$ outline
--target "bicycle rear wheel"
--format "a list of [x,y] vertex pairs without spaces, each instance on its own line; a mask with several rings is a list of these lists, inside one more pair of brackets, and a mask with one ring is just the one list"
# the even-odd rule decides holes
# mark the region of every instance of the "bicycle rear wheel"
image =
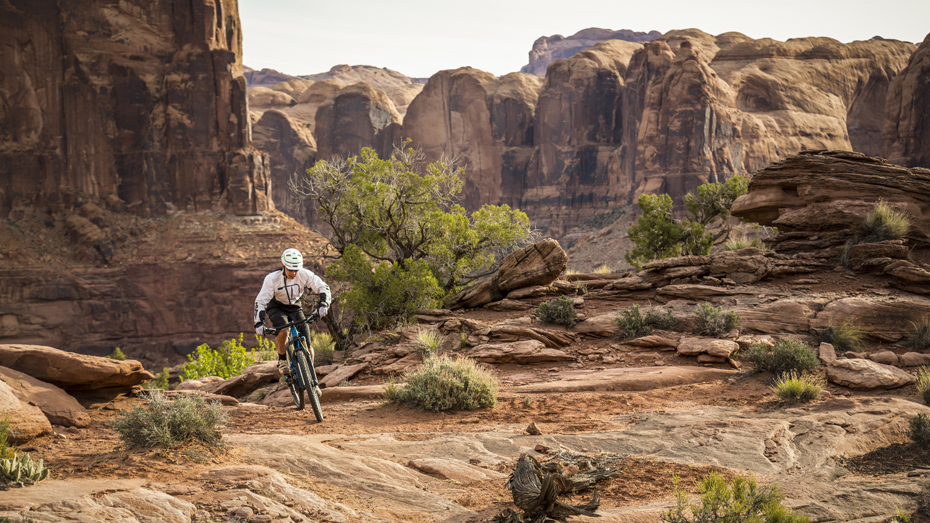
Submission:
[[318,422],[323,422],[323,417],[322,410],[319,397],[316,392],[316,388],[314,384],[316,382],[315,375],[311,376],[310,366],[308,363],[308,351],[302,348],[302,350],[297,351],[295,355],[298,371],[301,375],[301,381],[306,384],[306,391],[309,398],[311,407]]

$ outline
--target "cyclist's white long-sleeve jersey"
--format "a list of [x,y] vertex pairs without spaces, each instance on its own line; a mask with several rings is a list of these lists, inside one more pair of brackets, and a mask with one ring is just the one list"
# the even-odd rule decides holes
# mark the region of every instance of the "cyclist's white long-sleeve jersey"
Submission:
[[267,275],[264,279],[262,287],[256,298],[254,309],[254,323],[260,323],[262,314],[272,299],[286,305],[298,305],[300,298],[308,287],[313,293],[320,294],[323,301],[322,305],[329,306],[331,297],[330,288],[322,279],[309,270],[302,268],[293,279],[287,279],[283,270],[279,268]]

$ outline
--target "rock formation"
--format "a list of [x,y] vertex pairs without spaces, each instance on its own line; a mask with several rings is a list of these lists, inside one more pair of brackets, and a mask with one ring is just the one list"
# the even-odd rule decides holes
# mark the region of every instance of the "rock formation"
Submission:
[[393,150],[394,143],[400,140],[400,118],[393,104],[383,91],[377,90],[365,83],[358,83],[339,90],[334,97],[321,105],[315,115],[318,152],[316,157],[326,161],[336,156],[345,157],[357,154],[364,147],[374,148],[382,158],[388,157]]
[[317,156],[317,147],[310,130],[300,125],[282,111],[273,109],[265,111],[259,120],[253,124],[253,145],[271,157],[270,173],[272,191],[271,195],[276,207],[304,224],[316,223],[316,208],[311,205],[302,205],[288,188],[289,177],[302,174],[315,163]]
[[189,210],[221,209],[246,215],[271,210],[267,157],[251,148],[245,84],[241,63],[241,32],[235,0],[198,0],[185,4],[163,0],[140,5],[121,3],[90,4],[73,0],[12,1],[0,5],[0,136],[0,168],[5,182],[0,198],[0,216],[16,216],[23,208],[43,206],[70,207],[78,193],[100,198],[116,194],[138,215],[159,215],[170,207]]
[[540,76],[545,76],[549,65],[553,60],[568,58],[600,42],[611,40],[618,40],[643,43],[653,40],[661,36],[659,32],[654,30],[647,33],[628,30],[613,30],[598,28],[586,28],[566,38],[561,35],[537,38],[529,54],[529,63],[519,71]]
[[891,83],[887,99],[883,155],[891,162],[910,167],[921,166],[930,168],[930,34],[910,58],[907,66]]

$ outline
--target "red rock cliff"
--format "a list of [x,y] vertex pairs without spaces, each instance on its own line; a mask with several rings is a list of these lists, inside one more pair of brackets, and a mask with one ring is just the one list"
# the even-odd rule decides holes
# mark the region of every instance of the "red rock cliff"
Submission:
[[68,205],[77,193],[99,198],[117,194],[138,215],[159,215],[173,207],[188,210],[219,209],[245,215],[272,209],[266,156],[252,149],[241,57],[241,31],[236,0],[149,1],[85,0],[8,0],[0,5],[0,216],[14,218],[30,207]]

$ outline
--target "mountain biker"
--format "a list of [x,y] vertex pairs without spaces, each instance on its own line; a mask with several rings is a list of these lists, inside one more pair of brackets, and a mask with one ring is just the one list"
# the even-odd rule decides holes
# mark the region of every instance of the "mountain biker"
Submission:
[[[329,286],[318,276],[303,267],[303,257],[297,249],[288,248],[281,255],[281,268],[274,270],[265,277],[261,289],[256,298],[254,309],[255,331],[260,336],[264,335],[264,323],[266,312],[274,327],[278,329],[287,323],[305,319],[299,300],[303,293],[308,289],[320,296],[317,312],[321,318],[327,314],[330,304],[331,292]],[[288,331],[282,330],[275,336],[276,348],[278,355],[278,369],[283,375],[290,372],[286,359],[285,352]],[[309,344],[310,336],[308,324],[304,323],[297,327]],[[313,359],[313,349],[311,345],[310,355]]]

